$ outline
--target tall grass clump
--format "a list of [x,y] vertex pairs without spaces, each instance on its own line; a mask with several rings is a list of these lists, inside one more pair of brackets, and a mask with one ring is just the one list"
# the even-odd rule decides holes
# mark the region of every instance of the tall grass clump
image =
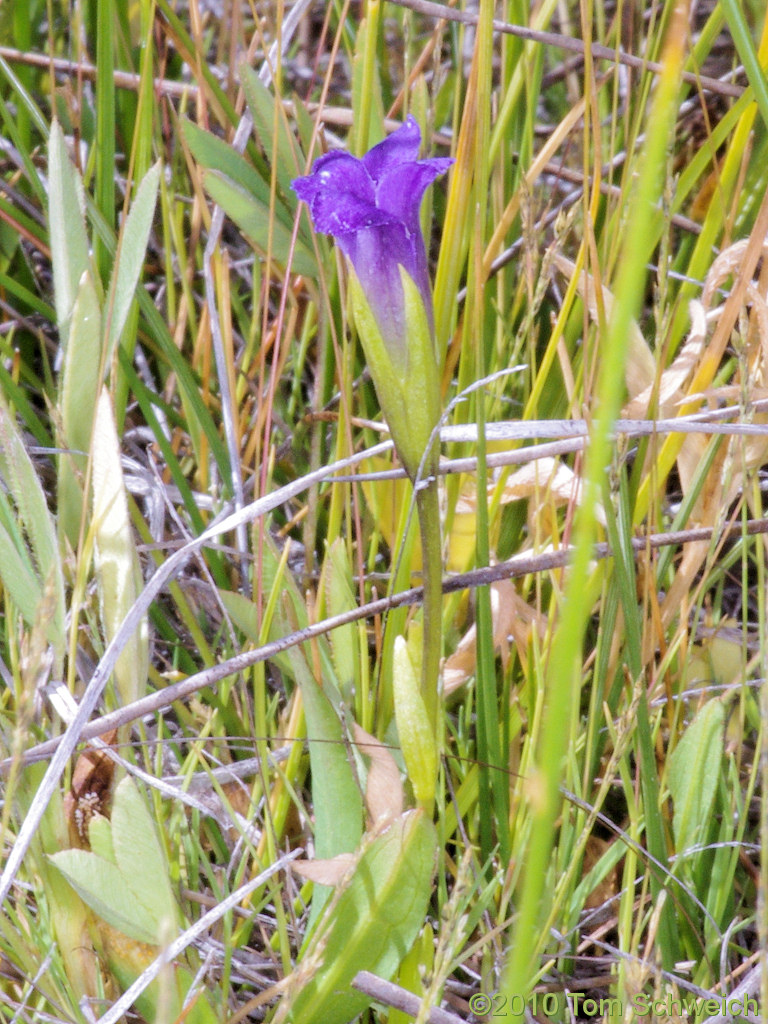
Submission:
[[764,496],[768,338],[768,19],[761,3],[434,3],[422,0],[236,5],[48,1],[0,8],[0,728],[1,814],[0,1021],[385,1021],[730,1019],[768,1007],[768,658]]

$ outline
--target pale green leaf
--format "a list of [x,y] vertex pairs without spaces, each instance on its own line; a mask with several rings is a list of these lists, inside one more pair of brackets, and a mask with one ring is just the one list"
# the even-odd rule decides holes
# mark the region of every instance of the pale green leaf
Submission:
[[48,172],[49,198],[49,230],[57,321],[65,344],[67,339],[67,325],[73,309],[83,275],[89,267],[89,247],[85,221],[85,198],[81,180],[69,157],[61,127],[55,118],[51,127],[48,150],[49,164]]
[[110,312],[106,346],[105,363],[109,362],[115,345],[125,325],[143,265],[155,208],[161,170],[159,161],[146,174],[137,190],[123,228],[117,256],[110,283],[107,308]]
[[[414,942],[423,923],[430,894],[437,847],[437,838],[433,824],[422,811],[411,811],[396,820],[386,831],[368,842],[348,884],[322,920],[293,977],[294,987],[288,990],[293,1024],[347,1024],[370,1004],[370,997],[355,991],[350,984],[359,970],[368,970],[385,979],[390,979]],[[303,970],[314,963],[316,968],[309,978]]]
[[136,899],[135,891],[128,887],[124,876],[117,865],[89,851],[69,849],[51,855],[50,859],[89,907],[102,919],[125,935],[138,941],[157,945],[160,940],[157,916]]
[[[107,640],[112,639],[136,600],[142,585],[140,567],[132,531],[121,463],[120,449],[109,392],[103,387],[97,405],[92,456],[93,522],[97,579],[102,619]],[[148,671],[148,642],[146,618],[143,618],[119,657],[115,667],[117,686],[122,703],[126,705],[144,694]]]
[[103,859],[115,864],[117,863],[114,852],[111,821],[100,814],[96,814],[88,821],[88,840],[92,852]]
[[59,412],[63,435],[60,439],[61,446],[69,451],[60,457],[58,503],[59,527],[74,548],[77,543],[83,503],[83,490],[80,479],[85,473],[100,382],[101,364],[101,314],[97,292],[90,273],[85,273],[82,278],[72,314],[69,343],[66,349],[59,394]]
[[167,939],[169,927],[175,930],[177,918],[177,907],[170,884],[165,856],[156,834],[154,823],[139,792],[130,777],[125,777],[115,789],[111,818],[114,856],[125,883],[132,892],[134,899],[153,915],[158,934]]
[[677,852],[681,853],[696,843],[708,827],[723,755],[723,736],[725,717],[724,705],[718,700],[711,700],[706,703],[686,730],[669,759],[668,785],[674,804],[673,827]]

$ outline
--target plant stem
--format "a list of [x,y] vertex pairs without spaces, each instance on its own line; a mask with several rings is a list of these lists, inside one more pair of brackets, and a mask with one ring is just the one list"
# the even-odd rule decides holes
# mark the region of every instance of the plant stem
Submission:
[[421,676],[422,696],[438,751],[442,748],[438,733],[439,711],[438,678],[442,648],[442,549],[439,500],[437,477],[430,466],[430,482],[416,489],[416,500],[422,547],[423,581],[424,592],[423,605],[423,639]]

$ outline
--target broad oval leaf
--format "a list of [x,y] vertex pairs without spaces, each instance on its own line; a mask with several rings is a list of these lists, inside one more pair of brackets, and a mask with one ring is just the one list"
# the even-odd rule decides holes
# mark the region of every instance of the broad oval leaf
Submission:
[[163,851],[157,836],[154,823],[139,792],[130,777],[125,777],[115,789],[111,818],[112,824],[112,838],[115,860],[124,880],[124,884],[132,893],[133,899],[153,914],[158,934],[167,939],[167,926],[175,928],[177,917],[177,908],[168,876],[168,869]]
[[[437,836],[431,820],[419,809],[402,815],[386,831],[368,843],[346,888],[329,907],[292,978],[286,998],[290,1017],[294,1024],[347,1024],[370,1004],[371,998],[352,989],[351,982],[359,970],[368,970],[385,979],[390,979],[415,940],[423,923],[430,892],[437,847]],[[314,961],[318,965],[310,975]]]
[[117,865],[89,851],[70,849],[51,855],[50,859],[86,904],[101,918],[123,934],[137,941],[157,945],[160,940],[157,918],[152,912],[136,900],[135,892],[126,885],[125,878]]

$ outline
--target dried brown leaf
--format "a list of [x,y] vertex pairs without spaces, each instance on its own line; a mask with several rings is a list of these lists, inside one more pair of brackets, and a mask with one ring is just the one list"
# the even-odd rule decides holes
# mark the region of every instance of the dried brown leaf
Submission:
[[675,402],[683,399],[683,385],[692,375],[700,359],[704,344],[707,330],[706,311],[700,302],[692,301],[689,306],[692,324],[689,337],[670,367],[663,371],[657,385],[655,381],[638,394],[624,407],[622,415],[627,418],[644,418],[648,416],[651,405],[655,403],[660,416],[672,415]]
[[357,861],[358,855],[354,853],[345,853],[329,859],[305,860],[295,860],[291,862],[292,869],[303,878],[322,885],[335,886],[341,883],[347,874]]
[[[542,635],[546,628],[546,622],[542,616],[522,599],[511,580],[501,580],[490,585],[494,648],[499,651],[505,664],[509,654],[509,640],[513,639],[521,658],[525,658],[531,628],[537,628]],[[444,663],[443,680],[443,695],[448,696],[470,679],[475,674],[477,637],[476,626],[472,625],[459,643],[456,650]]]
[[380,823],[400,816],[403,812],[404,800],[404,792],[399,770],[391,751],[377,739],[354,722],[352,728],[355,742],[370,761],[366,789],[366,803],[371,821],[374,826]]
[[[115,768],[115,763],[104,749],[89,747],[78,756],[74,769],[70,789],[64,796],[64,810],[73,846],[89,849],[88,826],[91,819],[96,813],[108,818],[111,802]],[[113,747],[117,737],[117,729],[113,729],[98,737],[109,747]]]

